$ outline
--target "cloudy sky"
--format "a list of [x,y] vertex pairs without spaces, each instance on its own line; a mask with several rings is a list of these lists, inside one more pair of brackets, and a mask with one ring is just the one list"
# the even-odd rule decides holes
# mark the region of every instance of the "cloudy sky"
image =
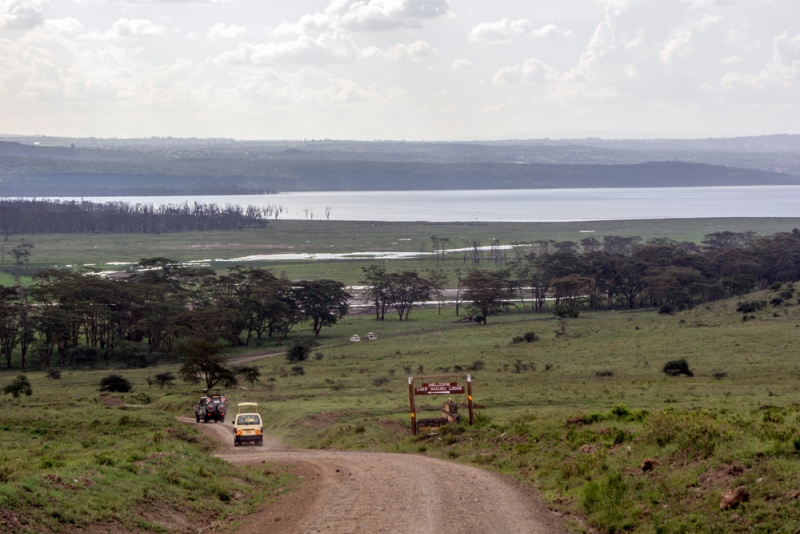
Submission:
[[146,136],[231,137],[241,139],[343,138],[352,139],[454,139],[589,135],[694,137],[800,133],[800,0],[31,0],[0,0],[0,133],[111,137]]

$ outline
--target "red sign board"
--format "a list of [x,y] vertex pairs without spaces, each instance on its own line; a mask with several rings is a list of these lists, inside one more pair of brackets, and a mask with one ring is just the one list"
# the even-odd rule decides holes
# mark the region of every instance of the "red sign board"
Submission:
[[423,383],[422,386],[414,389],[415,395],[435,395],[439,394],[443,395],[450,394],[465,394],[465,386],[460,386],[455,382],[444,382],[442,383]]

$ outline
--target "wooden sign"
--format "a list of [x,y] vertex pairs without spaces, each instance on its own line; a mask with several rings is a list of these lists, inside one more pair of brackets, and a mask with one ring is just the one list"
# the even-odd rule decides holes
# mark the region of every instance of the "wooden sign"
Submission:
[[422,383],[422,387],[417,387],[414,391],[415,395],[435,395],[442,394],[440,395],[453,394],[465,394],[465,386],[460,386],[455,382],[441,382],[439,383]]

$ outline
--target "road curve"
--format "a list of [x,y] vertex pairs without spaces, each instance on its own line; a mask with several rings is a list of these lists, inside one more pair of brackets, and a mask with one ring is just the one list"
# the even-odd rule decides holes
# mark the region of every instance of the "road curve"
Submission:
[[[244,526],[240,532],[249,534],[320,533],[343,534],[348,533],[479,534],[552,534],[564,532],[561,520],[528,488],[507,477],[472,467],[418,455],[343,451],[286,449],[277,439],[266,437],[263,447],[251,446],[233,447],[232,425],[199,423],[202,431],[220,441],[223,447],[216,455],[229,462],[246,464],[267,462],[303,466],[304,484],[279,505],[281,509],[262,514]],[[188,424],[197,424],[190,418],[180,418]]]

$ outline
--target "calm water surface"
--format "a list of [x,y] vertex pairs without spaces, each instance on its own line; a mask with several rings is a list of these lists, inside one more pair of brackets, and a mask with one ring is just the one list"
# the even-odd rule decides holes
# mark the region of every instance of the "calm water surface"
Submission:
[[325,219],[325,207],[330,207],[330,220],[387,221],[483,221],[538,222],[713,217],[800,217],[800,186],[746,186],[740,187],[575,189],[422,191],[313,192],[254,195],[159,197],[84,197],[97,202],[122,201],[131,203],[164,204],[190,202],[271,206],[279,205],[286,208],[280,219],[307,219],[306,210],[313,211],[313,219]]

